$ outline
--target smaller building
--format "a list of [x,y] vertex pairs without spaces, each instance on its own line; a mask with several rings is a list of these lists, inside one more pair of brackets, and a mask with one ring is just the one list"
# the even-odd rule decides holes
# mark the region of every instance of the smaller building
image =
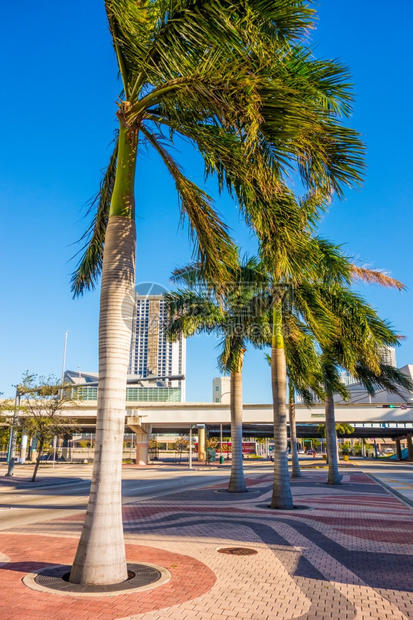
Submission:
[[[350,400],[345,402],[340,395],[336,394],[334,397],[334,401],[339,404],[344,404],[347,402],[354,404],[366,404],[370,403],[385,404],[399,403],[407,405],[413,404],[413,393],[403,388],[399,388],[398,393],[392,393],[378,387],[374,396],[370,396],[364,386],[360,382],[346,383],[350,394]],[[404,374],[413,382],[413,365],[406,365],[398,369]]]
[[[133,375],[128,375],[126,389],[126,402],[181,402],[182,398],[181,387],[171,387],[163,378],[155,377],[150,377],[146,379],[140,379]],[[65,382],[73,384],[73,398],[85,401],[97,401],[98,381],[98,373],[87,373],[75,372],[69,370],[65,372],[64,378]],[[179,380],[184,378],[182,375],[175,378]]]
[[227,376],[213,378],[212,385],[212,403],[230,404],[230,383],[231,379]]

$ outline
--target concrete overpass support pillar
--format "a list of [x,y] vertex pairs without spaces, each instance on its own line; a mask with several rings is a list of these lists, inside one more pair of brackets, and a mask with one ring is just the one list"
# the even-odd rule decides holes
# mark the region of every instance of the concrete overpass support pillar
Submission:
[[139,428],[133,429],[136,434],[136,464],[142,466],[148,465],[149,461],[149,437],[151,430],[151,425],[147,424],[141,424]]
[[198,430],[198,461],[205,461],[206,459],[206,438],[205,427],[199,427]]
[[396,439],[396,446],[397,460],[399,461],[403,460],[402,459],[401,443],[400,439]]
[[413,440],[412,442],[413,435],[408,433],[407,438],[408,457],[408,461],[413,461]]
[[149,460],[149,435],[146,433],[137,433],[136,436],[136,461],[135,461],[137,465],[144,466],[148,464]]

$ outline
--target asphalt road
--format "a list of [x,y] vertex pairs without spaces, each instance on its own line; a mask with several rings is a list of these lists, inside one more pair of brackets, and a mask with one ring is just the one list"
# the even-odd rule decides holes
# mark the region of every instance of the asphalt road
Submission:
[[[78,482],[58,484],[30,489],[21,489],[9,490],[2,488],[0,494],[0,530],[23,526],[73,514],[86,508],[90,486],[90,478],[86,478]],[[228,478],[229,469],[217,470],[190,471],[181,469],[177,470],[167,468],[159,470],[124,470],[124,479],[122,483],[123,504],[156,497],[161,497],[170,493],[208,485]],[[91,476],[91,466],[86,471],[66,470],[66,473],[72,476]]]
[[[66,465],[53,471],[46,467],[40,474],[39,485],[43,477],[59,476],[60,481],[64,475],[67,479],[82,478],[78,481],[41,487],[20,489],[0,488],[0,530],[4,530],[71,515],[86,509],[90,485],[92,465]],[[195,463],[195,469],[191,471],[186,467],[163,466],[158,469],[123,468],[123,504],[164,496],[173,492],[197,488],[229,480],[230,467],[198,469]],[[363,460],[356,460],[355,464],[356,468],[371,474],[404,497],[413,500],[413,464],[404,463]],[[273,465],[268,462],[244,463],[244,469],[247,474],[256,474],[271,473]],[[302,464],[321,464],[308,457],[301,457]],[[24,466],[19,470],[19,475],[29,475],[32,468]],[[0,475],[6,473],[1,466]]]

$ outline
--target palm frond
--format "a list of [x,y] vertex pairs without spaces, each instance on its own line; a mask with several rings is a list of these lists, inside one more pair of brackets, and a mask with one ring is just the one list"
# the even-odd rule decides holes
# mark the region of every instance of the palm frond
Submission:
[[118,142],[116,138],[116,143],[107,168],[102,179],[99,191],[91,201],[86,216],[95,211],[91,224],[79,242],[86,240],[86,243],[78,253],[82,252],[82,256],[71,279],[71,289],[74,297],[81,295],[87,290],[93,290],[101,273],[105,237],[110,208],[111,199],[116,175],[116,171],[118,147]]
[[228,267],[232,266],[236,260],[236,249],[228,233],[227,227],[222,221],[213,207],[212,199],[202,190],[182,173],[179,166],[161,142],[161,137],[149,132],[146,128],[142,128],[142,132],[161,157],[168,169],[175,182],[177,191],[181,202],[181,217],[183,221],[188,218],[191,237],[202,266],[208,269],[217,281],[226,281]]
[[383,271],[371,269],[354,265],[351,265],[351,274],[353,281],[360,281],[372,284],[377,284],[383,287],[390,288],[395,288],[402,291],[406,290],[405,284],[389,276],[385,273]]
[[352,266],[348,258],[343,252],[341,246],[335,244],[319,236],[314,236],[311,241],[314,246],[314,251],[316,254],[315,277],[315,281],[321,282],[328,286],[334,284],[341,284],[346,285],[350,284],[351,278]]
[[377,389],[383,389],[389,392],[403,396],[401,390],[402,389],[413,392],[413,383],[408,377],[398,369],[383,362],[380,362],[378,372],[374,372],[362,363],[357,363],[354,375],[355,379],[362,383],[370,395],[374,395]]
[[189,337],[197,333],[219,331],[225,319],[222,309],[214,303],[211,299],[204,291],[182,290],[178,290],[164,294],[168,317],[168,323],[166,331],[168,338],[173,341],[177,339],[180,334]]

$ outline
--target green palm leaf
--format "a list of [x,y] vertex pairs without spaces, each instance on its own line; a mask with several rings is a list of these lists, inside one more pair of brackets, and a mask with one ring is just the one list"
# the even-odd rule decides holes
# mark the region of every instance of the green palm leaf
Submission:
[[[181,220],[188,219],[191,235],[201,264],[208,267],[218,280],[222,280],[225,276],[227,267],[232,265],[236,259],[236,249],[228,233],[227,227],[220,219],[213,207],[212,199],[202,190],[182,173],[179,166],[166,149],[162,142],[162,136],[156,136],[145,128],[141,128],[143,133],[149,142],[158,152],[168,169],[175,182],[181,205]],[[220,256],[215,250],[220,247]]]
[[86,216],[95,211],[92,221],[88,229],[80,240],[86,240],[85,246],[79,251],[83,253],[71,280],[71,286],[74,297],[83,294],[86,289],[94,289],[101,271],[103,260],[103,253],[105,236],[116,172],[118,146],[117,140],[107,168],[102,179],[99,191],[91,201]]

